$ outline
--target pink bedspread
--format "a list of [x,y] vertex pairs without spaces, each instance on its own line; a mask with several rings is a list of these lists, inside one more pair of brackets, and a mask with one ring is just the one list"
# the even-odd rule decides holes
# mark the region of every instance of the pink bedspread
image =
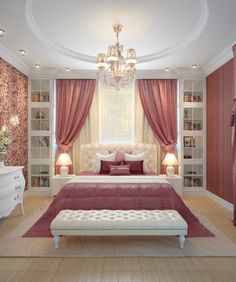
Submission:
[[159,209],[163,210],[168,209],[173,209],[178,211],[188,224],[188,237],[207,237],[214,236],[211,232],[207,230],[191,212],[174,190],[170,184],[105,184],[101,183],[97,184],[82,184],[75,183],[65,185],[51,204],[48,209],[43,215],[22,237],[51,237],[50,223],[61,210],[66,209],[76,210],[81,209],[85,210],[98,209],[118,209],[125,210],[132,209],[136,210],[145,209],[150,210],[155,209]]

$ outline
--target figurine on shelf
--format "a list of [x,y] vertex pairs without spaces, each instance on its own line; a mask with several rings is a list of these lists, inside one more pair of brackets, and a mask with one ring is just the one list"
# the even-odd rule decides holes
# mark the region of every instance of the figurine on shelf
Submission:
[[43,112],[39,110],[36,114],[35,118],[36,116],[36,119],[44,119],[45,117],[45,116],[44,112]]
[[186,108],[184,111],[184,118],[188,118],[188,110]]
[[49,138],[50,137],[46,136],[42,138],[41,143],[41,147],[49,147]]

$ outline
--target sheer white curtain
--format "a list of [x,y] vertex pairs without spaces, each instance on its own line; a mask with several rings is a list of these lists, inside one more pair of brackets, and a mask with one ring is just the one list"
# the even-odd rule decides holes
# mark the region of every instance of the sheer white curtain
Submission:
[[135,142],[138,143],[142,143],[155,144],[157,148],[157,173],[160,174],[162,161],[164,158],[164,154],[158,142],[154,136],[151,128],[148,123],[147,119],[145,116],[139,96],[137,87],[136,86],[135,97]]
[[[93,143],[99,143],[99,106],[98,87],[97,87],[91,107],[90,112],[80,133],[79,137],[74,144],[72,148],[72,154],[71,154],[73,165],[74,173],[77,174],[79,173],[80,148],[80,144]],[[157,147],[157,173],[160,174],[161,162],[164,157],[161,148],[159,144],[155,138],[145,116],[138,93],[137,87],[135,93],[135,110],[134,108],[135,116],[135,138],[134,143],[146,143],[155,144]]]

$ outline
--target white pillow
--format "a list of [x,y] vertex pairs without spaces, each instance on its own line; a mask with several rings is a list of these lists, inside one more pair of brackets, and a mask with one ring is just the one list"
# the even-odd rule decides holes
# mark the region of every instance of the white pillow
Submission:
[[100,153],[96,153],[96,159],[95,168],[93,170],[94,173],[99,173],[101,168],[101,160],[106,161],[115,161],[116,152],[114,152],[110,154],[105,154],[105,155]]
[[124,157],[126,161],[143,161],[141,160],[145,161],[143,163],[143,169],[144,173],[149,173],[150,171],[147,164],[147,160],[145,158],[145,152],[142,152],[142,153],[134,155],[132,154],[124,153]]

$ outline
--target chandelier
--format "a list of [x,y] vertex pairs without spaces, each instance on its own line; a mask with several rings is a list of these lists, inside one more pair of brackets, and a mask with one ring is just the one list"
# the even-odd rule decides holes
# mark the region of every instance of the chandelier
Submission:
[[97,79],[107,86],[112,89],[119,90],[122,88],[126,88],[131,85],[135,78],[135,72],[136,70],[135,65],[137,62],[135,49],[128,49],[127,52],[126,58],[124,58],[123,53],[123,47],[119,41],[119,34],[122,30],[123,26],[119,24],[112,25],[116,35],[117,41],[115,45],[108,46],[107,54],[103,53],[99,53],[97,59],[97,64],[98,68],[97,75]]

